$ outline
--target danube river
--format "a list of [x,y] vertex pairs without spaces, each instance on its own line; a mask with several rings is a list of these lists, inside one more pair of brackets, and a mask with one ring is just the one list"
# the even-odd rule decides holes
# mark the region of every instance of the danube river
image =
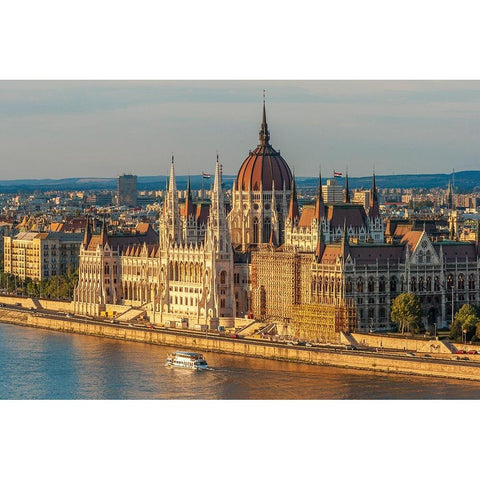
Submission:
[[476,399],[480,398],[480,382],[434,379],[402,375],[392,375],[337,368],[296,364],[221,354],[205,353],[206,359],[213,370],[198,372],[165,368],[164,361],[173,348],[48,331],[0,323],[0,399],[7,399]]

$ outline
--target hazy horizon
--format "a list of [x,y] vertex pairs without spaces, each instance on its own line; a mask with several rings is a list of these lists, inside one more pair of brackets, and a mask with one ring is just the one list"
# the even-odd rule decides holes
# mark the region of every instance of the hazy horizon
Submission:
[[0,81],[0,152],[3,162],[3,180],[85,177],[112,178],[126,172],[142,176],[168,174],[171,155],[175,155],[176,174],[181,175],[213,171],[217,150],[226,175],[235,175],[248,153],[257,146],[262,110],[262,90],[266,90],[267,118],[272,144],[282,155],[298,176],[316,176],[320,165],[326,177],[335,169],[344,173],[346,166],[351,177],[369,176],[374,168],[377,175],[432,173],[449,173],[453,171],[478,170],[480,93],[480,81],[283,81],[115,81]]

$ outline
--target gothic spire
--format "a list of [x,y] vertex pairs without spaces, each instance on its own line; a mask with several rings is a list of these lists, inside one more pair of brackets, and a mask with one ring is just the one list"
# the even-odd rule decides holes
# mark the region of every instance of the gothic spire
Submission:
[[322,258],[325,247],[323,235],[323,228],[321,224],[320,225],[320,230],[317,242],[315,253],[315,258],[317,263],[320,263]]
[[84,247],[86,248],[90,242],[91,238],[90,219],[90,218],[88,214],[86,217],[86,222],[84,234],[83,243]]
[[263,115],[262,120],[261,129],[259,133],[259,144],[260,146],[264,146],[269,145],[270,136],[266,119],[265,95],[265,90],[263,90]]
[[377,191],[376,187],[375,172],[373,172],[372,183],[372,187],[370,192],[369,213],[370,218],[374,218],[379,217],[379,209]]
[[100,235],[100,244],[103,246],[107,243],[108,237],[107,238],[106,223],[106,219],[104,214],[103,218]]
[[190,216],[194,214],[194,207],[191,192],[190,176],[189,175],[187,182],[187,187],[185,203],[185,217],[188,219]]
[[316,200],[314,217],[317,221],[319,224],[321,220],[325,215],[325,207],[323,199],[322,185],[321,174],[321,170],[319,170],[319,175],[317,192],[317,196]]
[[349,203],[351,202],[350,195],[349,187],[348,174],[348,169],[346,169],[345,186],[344,199],[344,203]]
[[299,209],[296,191],[296,186],[295,177],[293,177],[292,184],[292,189],[290,197],[290,202],[289,207],[288,218],[292,220],[294,223],[299,217]]

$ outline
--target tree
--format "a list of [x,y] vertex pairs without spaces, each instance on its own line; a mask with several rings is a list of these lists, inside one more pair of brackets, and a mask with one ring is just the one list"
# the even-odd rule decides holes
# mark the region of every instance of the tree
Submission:
[[412,334],[417,333],[422,329],[423,325],[421,313],[420,299],[410,292],[408,293],[403,293],[394,299],[391,310],[391,317],[403,334],[405,330],[410,331]]
[[466,339],[470,341],[476,333],[478,325],[480,321],[480,317],[478,309],[474,306],[469,304],[464,304],[455,315],[454,320],[450,327],[450,338],[456,340],[461,340],[463,331],[466,330]]

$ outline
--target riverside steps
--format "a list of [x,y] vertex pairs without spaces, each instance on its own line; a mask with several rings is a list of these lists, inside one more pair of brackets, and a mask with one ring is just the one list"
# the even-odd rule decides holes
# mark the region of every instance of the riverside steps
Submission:
[[195,350],[256,357],[282,361],[341,367],[391,373],[418,375],[480,381],[480,361],[463,362],[448,357],[440,358],[408,357],[402,352],[393,353],[369,351],[351,351],[339,346],[335,347],[315,347],[291,346],[280,343],[256,339],[238,338],[230,338],[216,334],[163,328],[150,328],[109,323],[105,321],[77,318],[67,318],[65,313],[30,311],[17,305],[0,307],[0,322],[68,333],[74,333],[121,340],[168,346],[189,350]]

